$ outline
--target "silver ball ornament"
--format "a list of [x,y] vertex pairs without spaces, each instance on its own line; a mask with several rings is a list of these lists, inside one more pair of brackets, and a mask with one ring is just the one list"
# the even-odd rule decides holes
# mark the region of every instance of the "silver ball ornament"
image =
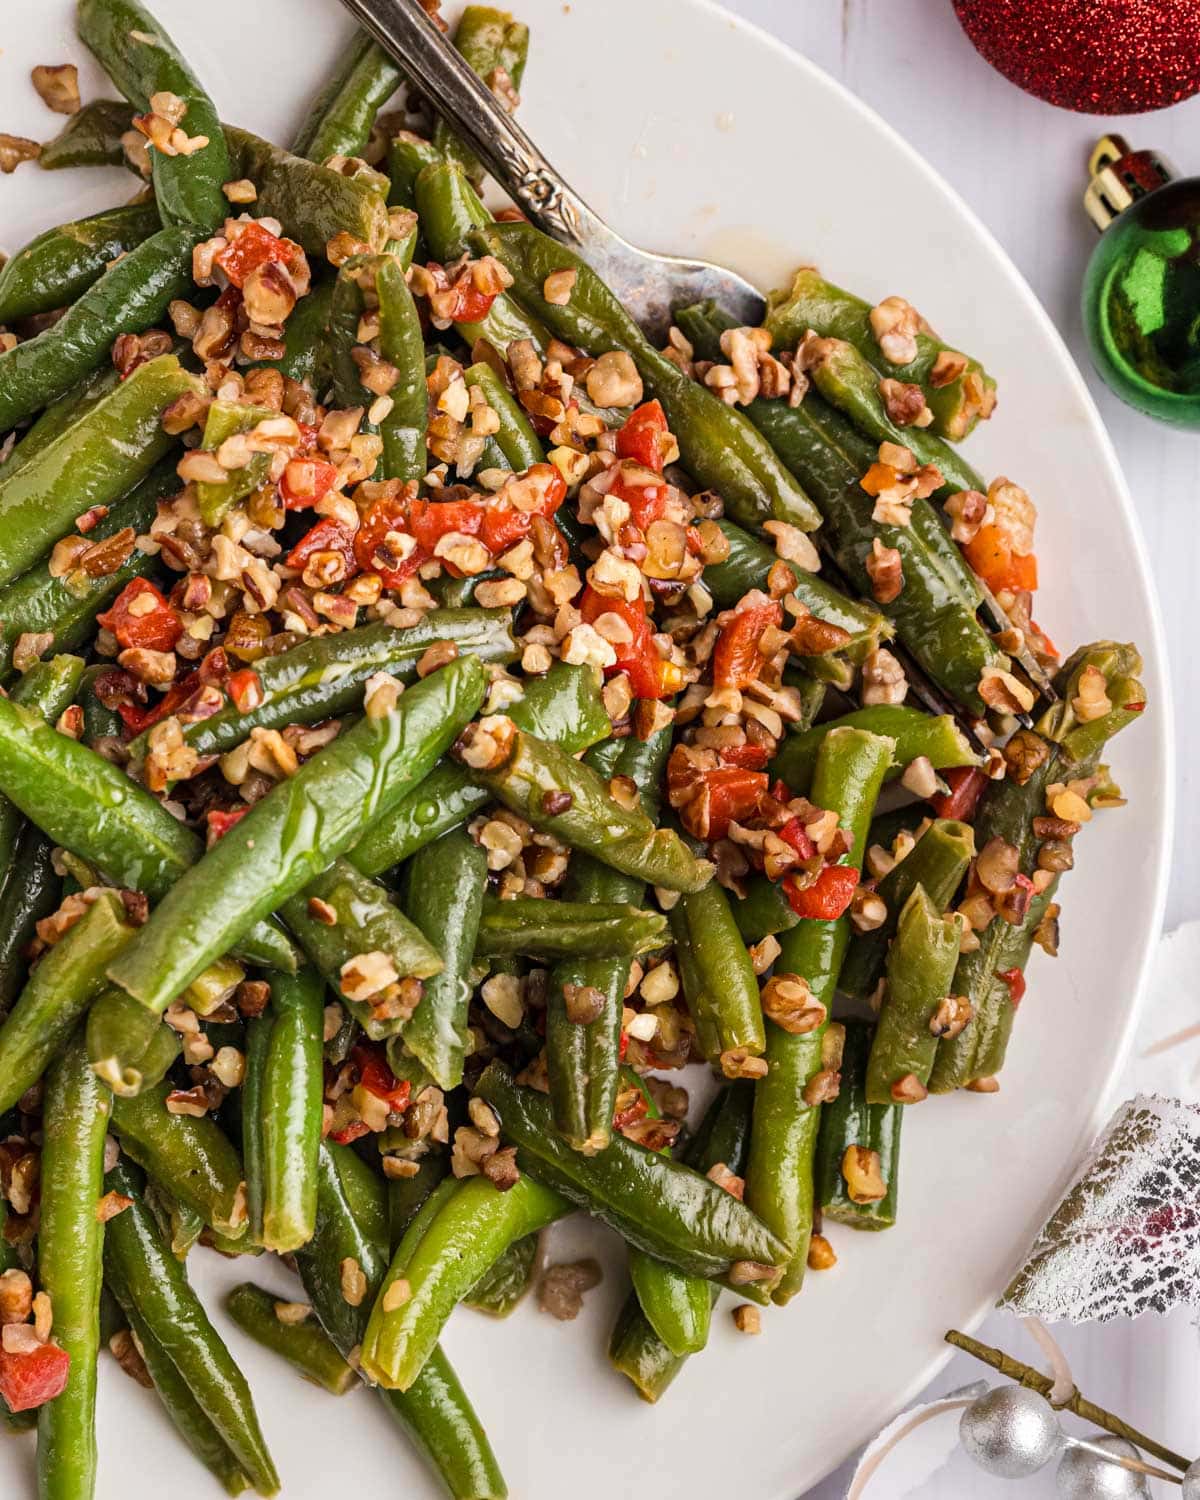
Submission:
[[1200,1500],[1200,1458],[1190,1465],[1183,1477],[1181,1493],[1182,1500]]
[[960,1423],[960,1440],[968,1456],[989,1473],[1006,1478],[1023,1478],[1038,1472],[1061,1450],[1063,1439],[1058,1417],[1046,1399],[1035,1391],[1016,1385],[1006,1385],[991,1389],[964,1411]]
[[[1063,1455],[1056,1473],[1056,1484],[1059,1495],[1066,1500],[1151,1500],[1145,1476],[1106,1461],[1082,1448],[1069,1446]],[[1139,1458],[1140,1454],[1135,1446],[1126,1439],[1106,1433],[1088,1434],[1087,1442],[1123,1457]]]

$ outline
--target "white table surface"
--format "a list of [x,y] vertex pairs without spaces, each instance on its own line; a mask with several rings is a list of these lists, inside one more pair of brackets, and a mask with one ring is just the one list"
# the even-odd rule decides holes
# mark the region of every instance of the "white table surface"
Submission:
[[[1080,204],[1088,152],[1099,135],[1116,128],[1135,146],[1154,146],[1175,163],[1181,174],[1200,173],[1200,98],[1145,117],[1101,118],[1055,109],[1020,92],[978,56],[961,30],[948,0],[725,0],[729,8],[803,52],[872,106],[938,169],[996,235],[1042,301],[1084,369],[1129,480],[1152,561],[1166,626],[1179,736],[1199,730],[1200,660],[1188,628],[1200,563],[1200,538],[1195,511],[1200,490],[1200,437],[1168,429],[1123,406],[1089,369],[1078,301],[1081,273],[1097,237]],[[1080,1386],[1090,1398],[1191,1457],[1200,1450],[1200,1338],[1185,1311],[1165,1320],[1055,1328]],[[1200,849],[1188,837],[1196,785],[1191,756],[1179,754],[1176,842],[1166,928],[1200,916]],[[916,1492],[923,1500],[960,1500],[963,1494],[1040,1500],[1055,1493],[1049,1473],[1019,1485],[986,1477],[960,1455]],[[991,1315],[979,1335],[1036,1364],[1035,1351],[1022,1330],[1007,1316]],[[987,1374],[985,1368],[958,1354],[927,1394],[931,1398]],[[779,154],[785,190],[803,192],[804,142],[798,151]],[[854,1465],[849,1464],[809,1494],[808,1500],[840,1500]],[[1086,526],[1086,495],[1034,496],[1040,506],[1073,505]],[[877,1480],[869,1496],[900,1500]]]

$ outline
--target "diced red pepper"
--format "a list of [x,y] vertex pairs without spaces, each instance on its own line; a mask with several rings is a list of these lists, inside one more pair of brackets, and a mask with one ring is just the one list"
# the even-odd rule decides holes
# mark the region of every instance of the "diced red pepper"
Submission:
[[126,727],[127,734],[132,738],[174,712],[187,702],[200,685],[200,675],[198,670],[193,670],[182,680],[174,684],[157,704],[143,709],[131,703],[117,703],[117,711]]
[[630,601],[601,594],[589,585],[581,596],[580,609],[583,622],[592,624],[605,613],[614,613],[627,623],[632,633],[632,641],[614,649],[618,658],[608,673],[627,672],[631,687],[635,698],[656,699],[671,696],[682,686],[680,670],[659,655],[653,640],[653,632],[643,600]]
[[702,775],[707,794],[707,829],[704,835],[710,841],[725,837],[732,821],[743,822],[753,814],[768,788],[768,774],[731,767],[709,770]]
[[779,837],[792,847],[802,861],[810,860],[817,852],[816,845],[806,832],[799,819],[794,816],[777,831]]
[[630,519],[643,533],[655,522],[664,517],[670,494],[670,487],[664,483],[637,483],[627,476],[625,471],[619,471],[610,486],[609,493],[626,502],[630,509]]
[[950,769],[942,773],[950,789],[947,794],[937,794],[928,800],[936,817],[964,821],[973,819],[980,797],[989,779],[979,767],[961,767]]
[[387,1104],[389,1112],[400,1113],[407,1107],[411,1093],[411,1083],[407,1080],[397,1080],[382,1053],[364,1044],[359,1044],[352,1050],[352,1058],[358,1069],[360,1082],[364,1088]]
[[523,477],[541,489],[541,500],[534,510],[525,511],[505,501],[502,496],[483,508],[480,538],[493,556],[499,555],[517,542],[529,532],[534,514],[547,518],[556,513],[565,498],[567,491],[565,480],[554,466],[546,463],[533,464]]
[[773,601],[739,610],[720,633],[713,652],[712,663],[713,682],[719,688],[732,688],[740,691],[750,686],[757,678],[762,669],[764,657],[759,645],[765,631],[772,627],[778,627],[782,621],[782,606]]
[[994,590],[1035,591],[1038,586],[1037,560],[1034,554],[1018,554],[1013,549],[1008,535],[1000,526],[994,524],[981,527],[975,537],[963,545],[963,552],[972,569]]
[[414,499],[409,509],[409,529],[420,545],[428,553],[432,553],[438,541],[450,533],[458,533],[469,536],[477,536],[482,528],[484,511],[481,504],[473,500],[433,501]]
[[850,905],[860,880],[859,872],[851,865],[826,865],[820,873],[815,883],[803,889],[799,888],[794,877],[786,877],[783,883],[785,894],[794,912],[801,918],[826,921],[836,920],[843,915]]
[[452,322],[479,322],[489,313],[497,294],[484,292],[475,286],[468,275],[460,279],[452,288],[455,298],[447,314]]
[[47,1343],[26,1351],[10,1352],[0,1349],[0,1395],[12,1413],[36,1409],[60,1395],[66,1387],[70,1365],[70,1355],[55,1343]]
[[331,1132],[330,1139],[338,1145],[348,1145],[370,1133],[370,1127],[360,1120],[354,1120],[338,1131]]
[[622,1029],[620,1034],[619,1045],[619,1060],[624,1061],[627,1053],[630,1039],[628,1033]]
[[428,555],[418,546],[409,557],[394,567],[379,567],[375,559],[376,549],[380,547],[389,532],[412,534],[408,518],[408,507],[404,499],[384,497],[372,502],[362,520],[353,542],[354,554],[361,569],[379,574],[385,588],[396,589],[415,574]]
[[997,971],[997,977],[1007,985],[1009,993],[1009,998],[1014,1010],[1018,1009],[1025,995],[1027,987],[1025,976],[1020,968],[1014,967],[1001,971]]
[[749,743],[738,746],[725,746],[718,749],[718,756],[724,764],[748,770],[765,770],[769,757],[767,749],[763,746]]
[[279,483],[279,491],[287,510],[310,509],[333,490],[337,475],[337,467],[326,461],[310,456],[292,458],[285,468]]
[[231,809],[209,809],[205,816],[207,827],[207,845],[209,849],[250,811],[250,804]]
[[231,242],[214,257],[214,263],[222,269],[234,286],[241,288],[252,273],[266,263],[274,262],[295,270],[304,263],[304,252],[297,242],[274,235],[256,221],[249,221]]
[[287,555],[287,565],[302,572],[312,555],[321,552],[334,552],[343,558],[348,576],[358,570],[358,557],[357,534],[353,534],[338,522],[329,517],[324,517],[313,526],[293,547]]
[[262,704],[264,696],[261,680],[253,669],[243,668],[231,674],[228,681],[228,693],[238,711],[243,714],[248,713]]
[[636,407],[617,434],[617,452],[619,457],[630,459],[659,473],[663,472],[665,457],[671,446],[667,421],[660,402],[655,399]]
[[124,649],[138,648],[165,651],[172,651],[183,632],[183,623],[178,613],[154,584],[145,578],[136,578],[123,588],[108,611],[97,616],[99,624],[111,631]]

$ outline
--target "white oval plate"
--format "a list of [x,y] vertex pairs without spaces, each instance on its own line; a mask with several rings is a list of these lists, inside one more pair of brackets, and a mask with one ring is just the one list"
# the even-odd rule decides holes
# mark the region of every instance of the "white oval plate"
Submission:
[[[728,1492],[748,1500],[791,1500],[870,1436],[937,1371],[946,1328],[972,1323],[998,1294],[1104,1114],[1107,1092],[1129,1041],[1148,949],[1160,923],[1171,805],[1169,717],[1160,629],[1141,543],[1119,468],[1085,387],[1058,335],[1011,263],[963,204],[893,132],[833,80],[758,30],[699,0],[512,0],[534,31],[522,118],[564,172],[620,231],[651,247],[724,259],[767,287],[807,260],[872,299],[900,291],[998,376],[1000,411],[969,445],[984,473],[1009,473],[1040,504],[1041,621],[1063,647],[1102,635],[1139,642],[1152,711],[1122,737],[1113,759],[1131,808],[1102,816],[1080,839],[1081,867],[1067,882],[1062,957],[1054,964],[1037,955],[999,1095],[946,1097],[909,1114],[898,1228],[877,1237],[832,1228],[839,1267],[811,1278],[798,1302],[765,1318],[762,1338],[735,1334],[724,1299],[708,1351],[692,1360],[657,1409],[644,1406],[604,1360],[607,1335],[624,1290],[619,1248],[609,1234],[575,1221],[557,1231],[553,1254],[600,1253],[608,1274],[575,1326],[560,1326],[528,1303],[503,1325],[464,1310],[454,1316],[444,1342],[492,1436],[514,1497],[601,1500],[650,1488],[663,1500]],[[249,1276],[287,1293],[293,1284],[280,1265],[195,1255],[194,1276],[250,1377],[288,1496],[315,1500],[348,1483],[358,1495],[439,1493],[367,1394],[336,1400],[307,1386],[232,1329],[216,1304],[221,1289]],[[224,116],[285,143],[349,29],[334,0],[157,0],[156,11],[210,87]],[[150,1500],[169,1473],[178,1494],[216,1496],[218,1487],[184,1453],[148,1395],[104,1362],[100,1400],[100,1500]],[[6,0],[1,67],[4,129],[42,139],[58,128],[27,82],[31,65],[84,59],[67,0]],[[0,234],[8,251],[45,226],[124,200],[132,184],[120,171],[45,175],[29,165],[0,183]],[[0,1444],[0,1493],[15,1494],[26,1445]],[[84,98],[111,92],[86,66]]]

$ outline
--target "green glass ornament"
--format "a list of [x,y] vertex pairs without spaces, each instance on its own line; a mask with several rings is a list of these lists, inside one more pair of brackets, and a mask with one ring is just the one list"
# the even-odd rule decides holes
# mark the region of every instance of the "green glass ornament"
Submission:
[[1092,359],[1103,380],[1127,403],[1156,418],[1179,426],[1200,427],[1200,178],[1177,179],[1156,152],[1132,151],[1121,136],[1111,135],[1100,140],[1090,159],[1091,180],[1083,202],[1102,235],[1091,257],[1083,281],[1084,322]]

